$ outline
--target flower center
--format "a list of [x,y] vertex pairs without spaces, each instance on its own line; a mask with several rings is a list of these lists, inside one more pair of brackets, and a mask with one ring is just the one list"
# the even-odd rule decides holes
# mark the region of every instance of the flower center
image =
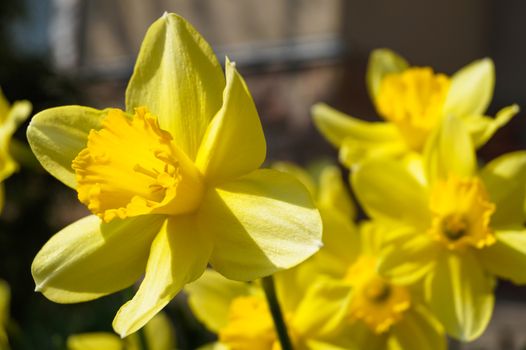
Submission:
[[491,215],[495,212],[495,205],[489,201],[488,195],[482,182],[477,178],[460,179],[454,176],[449,176],[447,180],[437,182],[432,189],[430,199],[430,207],[433,217],[429,232],[433,238],[443,243],[450,249],[456,249],[469,246],[480,248],[491,245],[496,241],[490,226]]
[[[227,323],[219,332],[219,341],[232,350],[279,350],[281,348],[277,339],[273,322],[267,303],[263,296],[242,296],[234,299],[230,305],[227,319]],[[289,335],[294,339],[289,325]]]
[[72,166],[76,174],[78,196],[80,201],[87,205],[88,209],[108,223],[116,217],[123,218],[147,214],[159,214],[174,215],[192,212],[199,206],[204,190],[202,177],[193,163],[184,153],[175,146],[169,133],[159,127],[157,119],[143,108],[136,108],[135,115],[131,118],[122,111],[117,109],[110,110],[103,123],[102,129],[90,131],[86,148],[81,151],[73,161]]
[[349,309],[349,314],[351,322],[361,320],[374,332],[378,334],[388,331],[391,326],[401,320],[405,311],[409,309],[411,302],[409,291],[405,287],[392,284],[375,272],[376,260],[374,257],[366,256],[361,256],[349,269],[345,279],[353,286],[353,294]]
[[412,149],[419,151],[423,146],[428,135],[441,119],[443,114],[443,108],[450,86],[450,80],[445,74],[435,74],[431,68],[427,67],[422,68],[414,67],[399,73],[388,74],[382,81],[377,99],[378,113],[385,119],[396,124],[401,134]]

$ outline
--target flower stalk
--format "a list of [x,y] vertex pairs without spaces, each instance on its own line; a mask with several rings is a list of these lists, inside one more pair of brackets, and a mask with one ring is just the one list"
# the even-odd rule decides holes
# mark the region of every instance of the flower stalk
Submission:
[[262,284],[273,320],[274,324],[281,346],[282,350],[293,350],[293,348],[281,310],[278,299],[276,293],[275,285],[274,280],[272,275],[262,278]]

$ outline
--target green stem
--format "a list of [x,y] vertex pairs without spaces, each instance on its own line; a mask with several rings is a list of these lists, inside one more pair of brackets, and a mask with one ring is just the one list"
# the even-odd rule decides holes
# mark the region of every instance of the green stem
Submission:
[[281,310],[276,293],[274,281],[273,276],[262,277],[262,284],[272,316],[277,334],[281,345],[281,350],[294,350],[288,334],[286,324],[285,324]]

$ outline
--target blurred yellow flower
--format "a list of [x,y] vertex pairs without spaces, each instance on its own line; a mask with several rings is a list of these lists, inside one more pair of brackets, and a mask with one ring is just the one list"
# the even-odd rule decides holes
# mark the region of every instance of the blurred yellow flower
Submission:
[[[186,286],[185,290],[189,295],[189,305],[196,316],[209,329],[218,334],[218,342],[207,346],[202,349],[249,350],[277,350],[281,349],[274,327],[273,321],[262,289],[258,283],[245,283],[228,280],[212,270],[207,270],[200,279]],[[327,319],[329,314],[338,310],[324,308],[312,296],[318,293],[305,292],[310,280],[304,278],[301,266],[290,270],[279,272],[274,275],[278,296],[283,314],[294,349],[313,349],[343,350],[343,348],[326,340],[318,339],[321,330],[320,323]]]
[[384,273],[394,280],[417,280],[424,277],[425,297],[432,311],[443,324],[450,335],[464,341],[473,340],[484,331],[491,317],[494,301],[495,275],[520,284],[526,283],[526,238],[524,202],[526,195],[526,152],[520,151],[506,154],[490,162],[482,169],[478,171],[473,140],[465,123],[459,118],[448,116],[439,129],[430,136],[430,141],[424,152],[423,162],[415,158],[412,164],[390,160],[372,160],[361,164],[352,175],[353,187],[366,212],[374,219],[385,224],[403,228],[404,234],[392,235],[389,239],[390,248],[386,249],[382,269]]
[[9,320],[10,291],[9,285],[4,281],[0,279],[0,350],[7,350],[10,348],[8,338],[6,331],[6,327]]
[[[68,337],[67,342],[67,350],[141,350],[140,340],[138,334],[133,334],[123,339],[112,333],[98,332],[92,333],[77,334]],[[149,350],[171,350],[175,349],[175,331],[168,317],[161,311],[147,323],[144,328],[144,336]]]
[[10,151],[11,139],[17,128],[21,123],[25,121],[31,112],[32,107],[30,101],[16,101],[11,106],[0,89],[0,211],[3,207],[4,203],[4,188],[3,181],[18,169],[18,165],[12,157]]
[[258,170],[265,158],[266,143],[255,106],[244,80],[230,61],[226,59],[226,79],[210,46],[187,21],[175,14],[165,14],[150,27],[143,42],[126,94],[126,112],[116,109],[97,110],[78,106],[66,106],[45,110],[34,117],[28,129],[28,138],[33,151],[45,169],[62,182],[78,191],[79,199],[95,214],[79,220],[53,236],[37,255],[31,267],[37,290],[55,302],[70,303],[91,300],[130,286],[146,273],[135,297],[120,309],[114,321],[114,329],[124,337],[143,326],[173,298],[185,284],[198,278],[209,263],[224,276],[238,280],[251,280],[300,263],[319,249],[322,229],[320,216],[304,186],[292,176],[273,170]]
[[335,146],[339,148],[340,161],[348,167],[374,157],[401,157],[411,152],[421,152],[429,136],[442,122],[445,116],[453,115],[463,119],[477,148],[483,146],[496,130],[507,123],[518,111],[518,107],[514,105],[504,108],[498,112],[494,119],[483,115],[492,98],[495,78],[493,62],[488,58],[475,61],[458,71],[451,77],[435,73],[428,67],[410,67],[407,61],[392,51],[385,49],[379,49],[372,52],[369,61],[367,75],[367,87],[379,115],[387,122],[368,122],[349,116],[321,103],[314,105],[312,111],[314,122],[322,134]]

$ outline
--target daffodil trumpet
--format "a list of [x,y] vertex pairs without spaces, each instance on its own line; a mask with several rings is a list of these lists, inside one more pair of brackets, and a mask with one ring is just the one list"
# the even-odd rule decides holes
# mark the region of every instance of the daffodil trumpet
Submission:
[[266,144],[257,112],[248,88],[233,62],[226,59],[224,74],[210,46],[186,20],[175,14],[165,14],[150,27],[142,44],[134,71],[126,91],[126,111],[112,108],[101,110],[78,106],[65,106],[42,111],[33,118],[27,132],[32,150],[45,169],[62,182],[77,191],[79,199],[93,214],[71,224],[52,237],[35,257],[32,268],[36,289],[55,302],[68,303],[87,301],[127,288],[145,275],[135,296],[119,310],[113,324],[115,330],[123,337],[137,331],[165,306],[186,284],[199,278],[209,264],[226,277],[237,280],[253,280],[296,265],[316,252],[321,244],[321,221],[319,213],[304,186],[292,176],[273,170],[259,169],[265,158]]

